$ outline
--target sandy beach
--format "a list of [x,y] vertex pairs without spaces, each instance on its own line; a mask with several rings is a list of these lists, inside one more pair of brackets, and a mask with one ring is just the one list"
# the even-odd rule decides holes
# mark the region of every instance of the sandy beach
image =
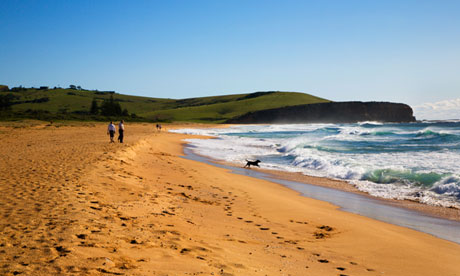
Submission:
[[0,143],[2,150],[0,161],[0,275],[453,275],[460,275],[460,245],[412,230],[341,211],[331,204],[301,196],[296,192],[272,182],[230,173],[225,169],[183,158],[183,139],[191,137],[186,135],[155,131],[153,124],[126,124],[125,144],[110,144],[104,123],[47,124],[38,122],[23,123],[1,123],[0,128]]

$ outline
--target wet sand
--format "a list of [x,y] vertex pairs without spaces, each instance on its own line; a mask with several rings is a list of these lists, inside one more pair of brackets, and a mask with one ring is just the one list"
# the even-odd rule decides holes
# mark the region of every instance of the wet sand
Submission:
[[277,171],[272,171],[264,170],[268,173],[271,174],[274,178],[285,179],[298,182],[310,184],[337,189],[362,195],[367,196],[380,201],[384,204],[415,210],[432,216],[460,222],[460,209],[454,208],[447,208],[439,206],[434,206],[420,203],[415,201],[405,200],[399,200],[379,198],[372,196],[367,193],[360,191],[355,187],[344,181],[333,179],[304,175],[300,173],[288,173]]
[[155,131],[152,124],[126,124],[126,144],[109,144],[105,124],[79,124],[72,126],[60,126],[41,124],[16,128],[12,125],[0,127],[0,145],[3,149],[0,158],[0,234],[0,275],[383,275],[459,275],[460,245],[433,237],[426,234],[341,211],[331,204],[301,196],[296,192],[273,182],[232,174],[227,170],[183,158],[183,140],[189,136]]
[[[305,175],[301,173],[291,172],[286,172],[274,170],[263,169],[263,164],[261,168],[251,168],[254,170],[262,172],[269,175],[274,179],[285,180],[308,184],[313,185],[330,188],[353,193],[371,198],[381,202],[383,204],[414,210],[424,214],[439,218],[460,222],[460,209],[454,208],[447,208],[439,206],[434,206],[421,203],[415,201],[405,200],[386,199],[372,196],[365,192],[359,190],[354,186],[345,181],[334,179]],[[237,164],[217,161],[216,159],[211,162],[227,165],[233,167],[238,167],[242,164]]]
[[[403,204],[393,204],[393,202],[376,198],[363,193],[358,192],[348,189],[338,189],[334,180],[319,177],[319,181],[326,182],[332,182],[333,186],[324,185],[324,183],[318,183],[314,182],[315,178],[310,179],[309,182],[298,181],[296,177],[290,180],[287,172],[287,177],[283,177],[270,173],[274,171],[253,168],[249,169],[216,162],[215,160],[195,154],[190,147],[186,147],[184,152],[186,153],[186,158],[210,164],[230,170],[233,173],[252,177],[277,183],[298,192],[303,196],[327,202],[339,207],[342,210],[364,216],[381,221],[405,227],[433,235],[433,236],[460,244],[460,235],[457,234],[460,227],[460,222],[439,217],[405,207]],[[338,183],[343,184],[348,185],[345,183]]]

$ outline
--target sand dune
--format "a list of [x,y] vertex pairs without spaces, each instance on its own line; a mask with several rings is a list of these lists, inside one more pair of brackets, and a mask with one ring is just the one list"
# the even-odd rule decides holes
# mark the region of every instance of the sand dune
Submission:
[[146,124],[126,124],[126,144],[109,144],[104,124],[94,124],[56,127],[40,124],[32,127],[14,128],[9,126],[0,128],[0,144],[3,150],[0,156],[0,207],[2,215],[0,219],[0,275],[460,275],[460,246],[425,234],[339,211],[331,204],[298,196],[295,192],[274,183],[232,174],[223,169],[181,158],[184,135],[153,131],[155,126]]

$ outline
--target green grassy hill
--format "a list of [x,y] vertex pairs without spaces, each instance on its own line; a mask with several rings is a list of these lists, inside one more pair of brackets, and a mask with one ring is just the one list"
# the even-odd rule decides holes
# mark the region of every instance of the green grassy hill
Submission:
[[258,92],[254,93],[183,99],[179,100],[143,97],[126,95],[110,92],[105,92],[70,89],[36,89],[30,88],[19,91],[0,91],[0,96],[9,95],[11,104],[8,112],[11,118],[12,114],[19,116],[32,118],[38,114],[45,114],[47,118],[78,119],[86,119],[93,120],[99,118],[89,113],[94,98],[99,104],[113,96],[115,102],[119,103],[123,109],[127,109],[130,114],[134,114],[137,119],[141,118],[151,121],[178,121],[220,123],[228,119],[253,111],[288,106],[324,102],[330,101],[307,94],[292,92]]

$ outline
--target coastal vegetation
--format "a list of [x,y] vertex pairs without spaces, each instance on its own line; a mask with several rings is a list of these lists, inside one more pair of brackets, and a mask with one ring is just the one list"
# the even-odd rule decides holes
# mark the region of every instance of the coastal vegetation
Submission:
[[115,120],[123,118],[133,121],[151,121],[170,122],[174,121],[210,123],[222,123],[232,118],[251,112],[268,109],[304,104],[327,102],[330,100],[303,93],[274,91],[218,96],[178,99],[171,99],[144,97],[121,94],[111,91],[88,90],[76,85],[71,85],[67,88],[42,86],[37,88],[11,87],[0,85],[0,120],[28,119],[51,120],[74,120],[97,121]]

